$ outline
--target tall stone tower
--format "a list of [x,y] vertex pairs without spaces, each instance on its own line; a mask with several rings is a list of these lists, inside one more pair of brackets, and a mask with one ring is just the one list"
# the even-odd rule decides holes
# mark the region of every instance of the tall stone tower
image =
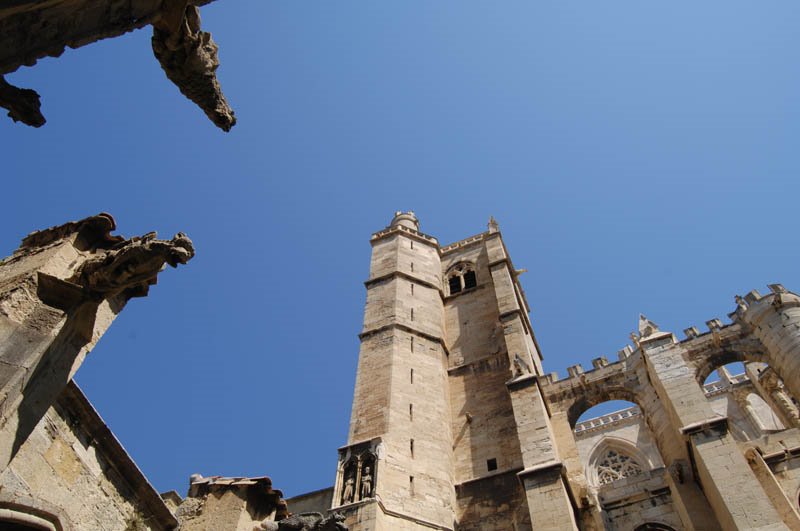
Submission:
[[347,446],[339,449],[339,463],[332,507],[345,514],[351,530],[457,529],[575,529],[573,510],[564,482],[549,416],[540,391],[541,360],[529,318],[527,302],[495,221],[490,219],[488,231],[443,247],[434,238],[421,232],[414,212],[397,212],[388,227],[371,236],[372,254],[356,384]]

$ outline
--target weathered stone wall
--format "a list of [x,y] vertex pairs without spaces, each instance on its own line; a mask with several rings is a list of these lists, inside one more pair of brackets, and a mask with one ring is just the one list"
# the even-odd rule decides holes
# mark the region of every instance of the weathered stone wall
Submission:
[[13,460],[0,477],[0,507],[15,507],[19,510],[43,514],[66,530],[97,531],[161,530],[177,527],[177,521],[127,455],[75,384],[71,383],[37,425]]
[[462,531],[505,531],[512,529],[517,531],[530,530],[531,526],[530,517],[525,497],[515,471],[489,475],[477,480],[460,484],[456,487],[458,514],[458,521],[457,530]]

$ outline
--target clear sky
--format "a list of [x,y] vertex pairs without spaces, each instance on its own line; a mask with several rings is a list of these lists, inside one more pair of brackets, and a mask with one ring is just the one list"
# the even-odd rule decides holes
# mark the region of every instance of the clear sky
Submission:
[[184,268],[166,271],[146,299],[133,300],[80,369],[78,382],[157,489],[186,491],[189,475],[267,475],[289,496],[333,483],[337,448],[346,442],[370,254],[369,235],[386,226],[395,210],[415,210],[425,232],[446,243],[484,231],[490,214],[497,218],[516,267],[529,269],[522,277],[546,368],[565,374],[568,365],[615,353],[626,344],[640,312],[675,333],[734,311],[733,296],[777,282],[800,291],[798,232],[800,108],[800,5],[795,1],[620,2],[431,0],[312,2],[261,0],[222,0],[203,8],[203,24],[220,46],[220,82],[240,121],[230,134],[221,133],[168,81],[151,53],[148,29],[86,47],[8,76],[10,82],[40,91],[48,124],[37,130],[0,119],[3,185],[0,254],[8,255],[27,232],[105,211],[115,215],[121,233],[129,236],[157,230],[163,238],[183,230],[194,239],[198,256]]

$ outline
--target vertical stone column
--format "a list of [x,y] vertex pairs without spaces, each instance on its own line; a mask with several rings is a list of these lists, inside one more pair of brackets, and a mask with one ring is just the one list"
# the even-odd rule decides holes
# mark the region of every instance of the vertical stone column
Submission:
[[33,233],[24,239],[19,249],[10,257],[0,262],[0,470],[5,468],[47,410],[75,373],[86,356],[130,298],[145,295],[164,265],[185,263],[195,254],[191,241],[182,233],[169,241],[156,240],[154,233],[129,240],[109,233],[116,228],[113,218],[107,214],[100,215]]
[[[722,529],[753,529],[757,528],[786,529],[785,525],[758,482],[735,442],[727,432],[727,418],[714,414],[692,370],[685,361],[682,348],[676,344],[673,335],[661,332],[649,337],[641,337],[639,346],[646,361],[649,376],[664,404],[673,427],[687,439],[704,491]],[[689,512],[688,516],[694,520],[694,516]],[[681,500],[684,506],[688,500]]]
[[769,365],[783,381],[786,388],[795,399],[800,399],[800,380],[797,376],[800,372],[800,295],[786,291],[780,284],[774,284],[770,286],[772,293],[763,297],[755,291],[750,292],[740,304],[734,318],[751,330],[753,335],[758,338],[765,347]]

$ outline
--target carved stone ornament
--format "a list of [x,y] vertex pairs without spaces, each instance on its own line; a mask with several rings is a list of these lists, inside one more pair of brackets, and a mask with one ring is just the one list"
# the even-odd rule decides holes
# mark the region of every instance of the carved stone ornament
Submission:
[[123,241],[101,255],[88,260],[78,272],[74,281],[93,292],[100,293],[119,292],[130,289],[132,296],[147,294],[148,286],[156,282],[157,274],[168,264],[173,267],[187,263],[194,255],[193,243],[185,234],[179,233],[170,240],[158,240],[155,232]]
[[638,327],[639,337],[641,338],[645,338],[654,334],[659,331],[659,327],[652,321],[646,318],[644,315],[640,314]]

